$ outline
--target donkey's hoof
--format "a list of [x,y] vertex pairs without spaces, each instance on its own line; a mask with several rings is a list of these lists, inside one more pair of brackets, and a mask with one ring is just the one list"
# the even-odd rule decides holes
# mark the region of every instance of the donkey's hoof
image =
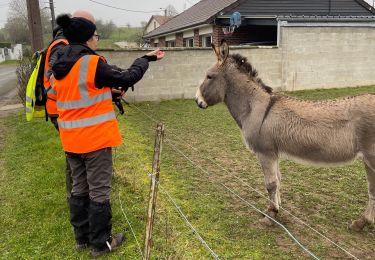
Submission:
[[261,219],[260,218],[259,223],[264,226],[268,226],[269,227],[274,225],[274,222],[267,217],[265,217]]
[[352,230],[358,232],[362,231],[365,226],[367,225],[367,221],[363,218],[360,218],[360,219],[353,221],[351,225],[348,227]]

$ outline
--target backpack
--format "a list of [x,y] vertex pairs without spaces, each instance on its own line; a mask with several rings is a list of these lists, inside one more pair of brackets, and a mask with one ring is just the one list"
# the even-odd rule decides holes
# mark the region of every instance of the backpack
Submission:
[[26,117],[27,121],[31,121],[33,117],[45,117],[46,121],[48,121],[48,114],[46,109],[47,97],[47,91],[44,85],[45,69],[46,61],[48,54],[48,50],[52,49],[57,45],[61,43],[66,45],[68,44],[67,40],[63,39],[55,39],[50,42],[47,48],[41,51],[37,51],[33,56],[33,60],[35,60],[35,64],[28,82],[26,90]]
[[33,56],[34,61],[35,59],[35,64],[27,84],[26,91],[26,120],[31,121],[35,117],[46,117],[47,113],[46,112],[45,106],[47,99],[47,94],[44,87],[43,83],[44,77],[44,69],[46,57],[46,50],[36,52]]

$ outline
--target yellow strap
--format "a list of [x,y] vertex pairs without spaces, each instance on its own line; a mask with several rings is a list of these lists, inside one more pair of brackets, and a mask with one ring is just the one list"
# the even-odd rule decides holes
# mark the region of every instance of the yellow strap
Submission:
[[35,90],[38,74],[39,69],[42,57],[43,56],[40,56],[34,69],[33,70],[28,82],[26,89],[26,117],[27,121],[31,121],[33,117],[35,103],[36,99],[35,94]]

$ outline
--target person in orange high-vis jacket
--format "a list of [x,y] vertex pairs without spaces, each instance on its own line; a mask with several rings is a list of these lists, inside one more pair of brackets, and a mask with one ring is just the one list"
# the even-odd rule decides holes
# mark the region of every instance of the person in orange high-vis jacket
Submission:
[[[58,25],[53,31],[53,40],[49,45],[46,52],[46,60],[44,70],[43,84],[47,94],[46,109],[47,115],[57,130],[58,130],[58,126],[57,122],[58,114],[56,104],[56,97],[55,93],[51,90],[51,84],[53,84],[54,79],[53,74],[51,68],[56,63],[57,59],[57,55],[59,51],[65,46],[69,44],[67,40],[63,34],[63,29]],[[68,163],[66,160],[66,167],[65,174],[67,198],[69,200],[71,193],[72,185],[72,181],[70,168]],[[71,15],[74,17],[82,17],[87,19],[95,23],[95,19],[91,13],[84,10],[77,10]]]
[[148,68],[150,61],[155,61],[164,57],[164,53],[159,50],[153,51],[138,59],[126,70],[108,64],[104,58],[95,53],[96,48],[99,37],[96,32],[95,24],[84,18],[71,18],[67,15],[60,15],[56,21],[63,28],[63,32],[70,44],[58,52],[58,60],[52,67],[54,78],[51,90],[56,96],[56,103],[60,136],[63,148],[67,156],[72,173],[73,184],[71,196],[69,200],[70,212],[70,221],[74,228],[77,250],[91,245],[92,256],[97,257],[117,248],[122,244],[124,237],[122,233],[112,236],[112,230],[110,198],[112,170],[112,148],[120,145],[122,141],[112,103],[112,88],[121,87],[123,93],[141,79]]

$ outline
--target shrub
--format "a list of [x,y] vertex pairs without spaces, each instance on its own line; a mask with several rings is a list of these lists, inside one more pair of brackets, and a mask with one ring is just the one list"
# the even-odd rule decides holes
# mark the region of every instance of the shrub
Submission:
[[17,66],[16,72],[17,76],[17,81],[18,96],[21,103],[25,105],[25,101],[26,91],[27,84],[32,71],[33,65],[34,65],[32,59],[32,51],[29,49],[25,49],[23,57],[23,59],[19,60]]
[[0,48],[11,48],[11,43],[7,42],[0,42]]

